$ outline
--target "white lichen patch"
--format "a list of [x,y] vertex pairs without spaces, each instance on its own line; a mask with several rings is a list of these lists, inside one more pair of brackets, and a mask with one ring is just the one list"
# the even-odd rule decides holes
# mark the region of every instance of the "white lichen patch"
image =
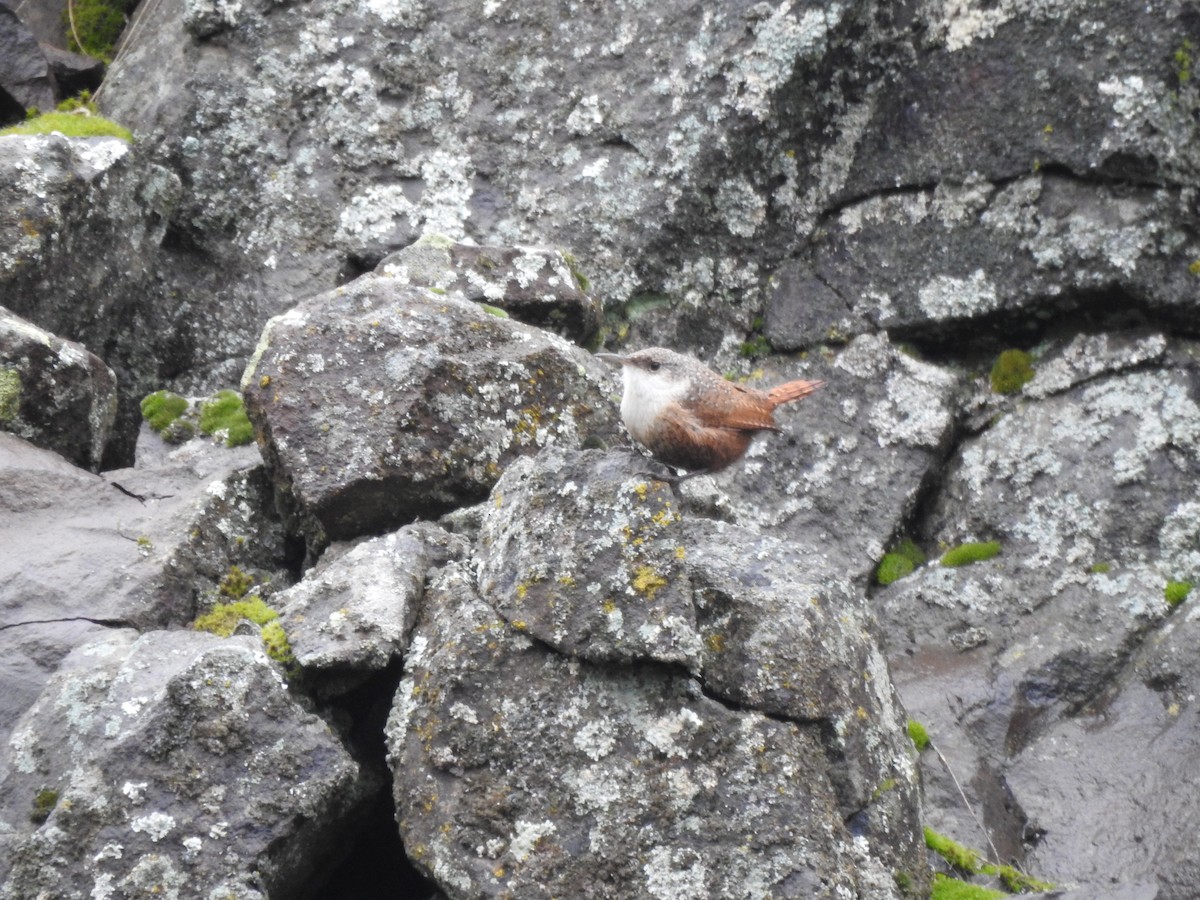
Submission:
[[687,758],[689,751],[679,743],[680,739],[685,739],[696,732],[704,721],[692,710],[685,707],[672,714],[654,718],[644,724],[643,733],[644,739],[657,750],[669,758]]
[[747,178],[739,177],[724,181],[719,185],[715,202],[716,208],[730,234],[741,237],[752,237],[765,222],[767,214],[767,200]]
[[1161,333],[1138,337],[1134,341],[1117,343],[1108,333],[1078,335],[1058,354],[1046,360],[1039,360],[1034,379],[1022,389],[1025,396],[1033,398],[1044,398],[1105,373],[1114,373],[1149,362],[1161,360],[1166,350],[1166,339]]
[[539,841],[557,832],[557,827],[553,821],[534,822],[518,819],[509,846],[509,852],[518,861],[524,861],[536,848]]
[[1000,302],[996,287],[981,268],[964,277],[946,275],[936,275],[918,289],[918,302],[922,311],[933,321],[945,321],[959,319],[977,318],[997,309]]
[[158,842],[167,836],[176,826],[176,820],[170,815],[159,812],[155,812],[147,815],[134,818],[130,823],[131,830],[147,834],[153,842]]
[[577,730],[572,737],[573,744],[593,761],[597,761],[612,753],[616,745],[616,735],[614,726],[611,720],[605,719],[599,719],[587,723]]
[[663,900],[707,900],[711,895],[707,885],[708,871],[702,860],[694,850],[675,847],[655,847],[650,852],[650,857],[643,867],[646,878],[646,890],[648,895]]

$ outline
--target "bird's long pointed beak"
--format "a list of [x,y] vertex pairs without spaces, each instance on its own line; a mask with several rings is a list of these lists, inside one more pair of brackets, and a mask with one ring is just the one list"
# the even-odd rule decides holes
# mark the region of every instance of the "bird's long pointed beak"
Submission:
[[603,352],[594,354],[595,357],[613,365],[624,365],[626,361],[626,358],[618,354]]

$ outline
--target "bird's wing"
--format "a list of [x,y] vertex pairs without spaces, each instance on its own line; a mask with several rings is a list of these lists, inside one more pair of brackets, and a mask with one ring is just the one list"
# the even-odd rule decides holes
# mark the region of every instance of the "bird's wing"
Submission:
[[683,404],[702,426],[708,428],[724,428],[739,431],[759,431],[764,430],[779,431],[772,412],[774,406],[764,393],[725,380],[707,386],[704,397],[699,401],[689,396]]

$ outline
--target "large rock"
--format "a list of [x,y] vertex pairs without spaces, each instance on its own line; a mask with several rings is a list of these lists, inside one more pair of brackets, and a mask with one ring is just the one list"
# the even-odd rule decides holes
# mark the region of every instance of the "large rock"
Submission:
[[272,598],[272,606],[278,610],[297,664],[312,678],[319,681],[322,693],[341,693],[402,658],[423,598],[426,579],[430,570],[463,553],[462,541],[430,523],[415,523],[383,536],[351,545],[331,545],[300,582]]
[[296,895],[333,850],[327,837],[362,797],[360,769],[322,720],[303,710],[289,694],[283,679],[254,636],[222,640],[197,631],[156,632],[141,636],[123,629],[76,650],[55,675],[37,704],[19,721],[9,745],[13,763],[0,785],[0,895],[5,897],[222,896],[251,900]]
[[53,109],[55,102],[54,84],[49,65],[33,33],[26,28],[8,5],[0,4],[0,125],[8,124],[14,119],[19,122],[28,108],[37,108],[43,111]]
[[[927,725],[1004,855],[1030,855],[1038,873],[1056,880],[1104,884],[1114,879],[1160,884],[1162,897],[1195,895],[1198,857],[1173,839],[1174,829],[1132,828],[1100,808],[1172,810],[1179,789],[1175,776],[1156,777],[1153,759],[1167,751],[1155,721],[1181,739],[1195,727],[1177,702],[1189,672],[1168,648],[1149,655],[1147,646],[1173,647],[1189,602],[1175,612],[1164,598],[1167,583],[1200,581],[1196,518],[1200,505],[1200,406],[1194,397],[1195,367],[1189,350],[1152,335],[1090,337],[1047,352],[1044,370],[1028,385],[1024,401],[996,409],[983,430],[962,444],[917,528],[918,536],[931,551],[971,541],[999,540],[1000,556],[957,569],[931,563],[879,593],[878,601],[900,692],[913,715]],[[935,765],[928,773],[931,820],[938,829],[966,835],[976,830],[945,772]],[[1130,782],[1128,759],[1138,759],[1139,778]]]
[[405,284],[403,279],[371,274],[333,292],[307,301],[269,323],[243,381],[246,405],[280,492],[312,546],[374,533],[484,497],[509,461],[555,442],[575,446],[616,436],[617,427],[606,367],[557,336],[490,314],[479,305]]
[[460,564],[450,564],[432,583],[414,636],[388,734],[402,835],[412,858],[454,898],[509,891],[524,896],[583,896],[598,883],[609,897],[825,896],[897,897],[926,878],[912,750],[863,599],[844,577],[768,538],[720,523],[688,521],[674,512],[663,484],[647,481],[637,457],[551,449],[510,466],[484,510],[476,579]]
[[54,450],[76,465],[95,470],[100,466],[105,445],[111,435],[117,412],[116,378],[103,361],[78,344],[56,337],[0,307],[0,429],[16,434],[39,446]]
[[[6,550],[0,556],[0,669],[6,689],[0,693],[0,742],[33,701],[61,661],[73,648],[110,628],[185,625],[195,617],[202,598],[213,593],[234,564],[259,579],[287,583],[287,549],[279,522],[270,515],[270,485],[251,449],[232,451],[195,442],[177,452],[171,464],[152,469],[117,470],[100,477],[75,467],[53,453],[32,446],[11,435],[0,433],[0,541]],[[8,762],[0,754],[0,776]]]
[[114,370],[120,392],[116,441],[111,442],[105,468],[131,464],[142,396],[161,386],[162,373],[178,369],[178,348],[189,343],[188,328],[178,317],[185,312],[170,302],[147,302],[146,293],[152,261],[165,234],[166,215],[179,195],[178,177],[156,166],[146,167],[127,143],[117,138],[69,138],[53,135],[0,137],[0,234],[6,236],[0,248],[0,305],[54,334],[83,344]]

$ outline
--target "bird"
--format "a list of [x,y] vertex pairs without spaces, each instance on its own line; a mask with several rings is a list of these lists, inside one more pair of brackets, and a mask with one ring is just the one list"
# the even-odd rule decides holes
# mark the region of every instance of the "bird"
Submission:
[[631,437],[648,449],[653,457],[670,468],[686,470],[685,478],[719,472],[742,458],[758,432],[780,432],[773,413],[781,405],[807,397],[825,383],[818,380],[793,380],[763,391],[730,382],[694,358],[663,347],[651,347],[626,355],[599,353],[595,356],[622,369],[624,388],[620,412]]

